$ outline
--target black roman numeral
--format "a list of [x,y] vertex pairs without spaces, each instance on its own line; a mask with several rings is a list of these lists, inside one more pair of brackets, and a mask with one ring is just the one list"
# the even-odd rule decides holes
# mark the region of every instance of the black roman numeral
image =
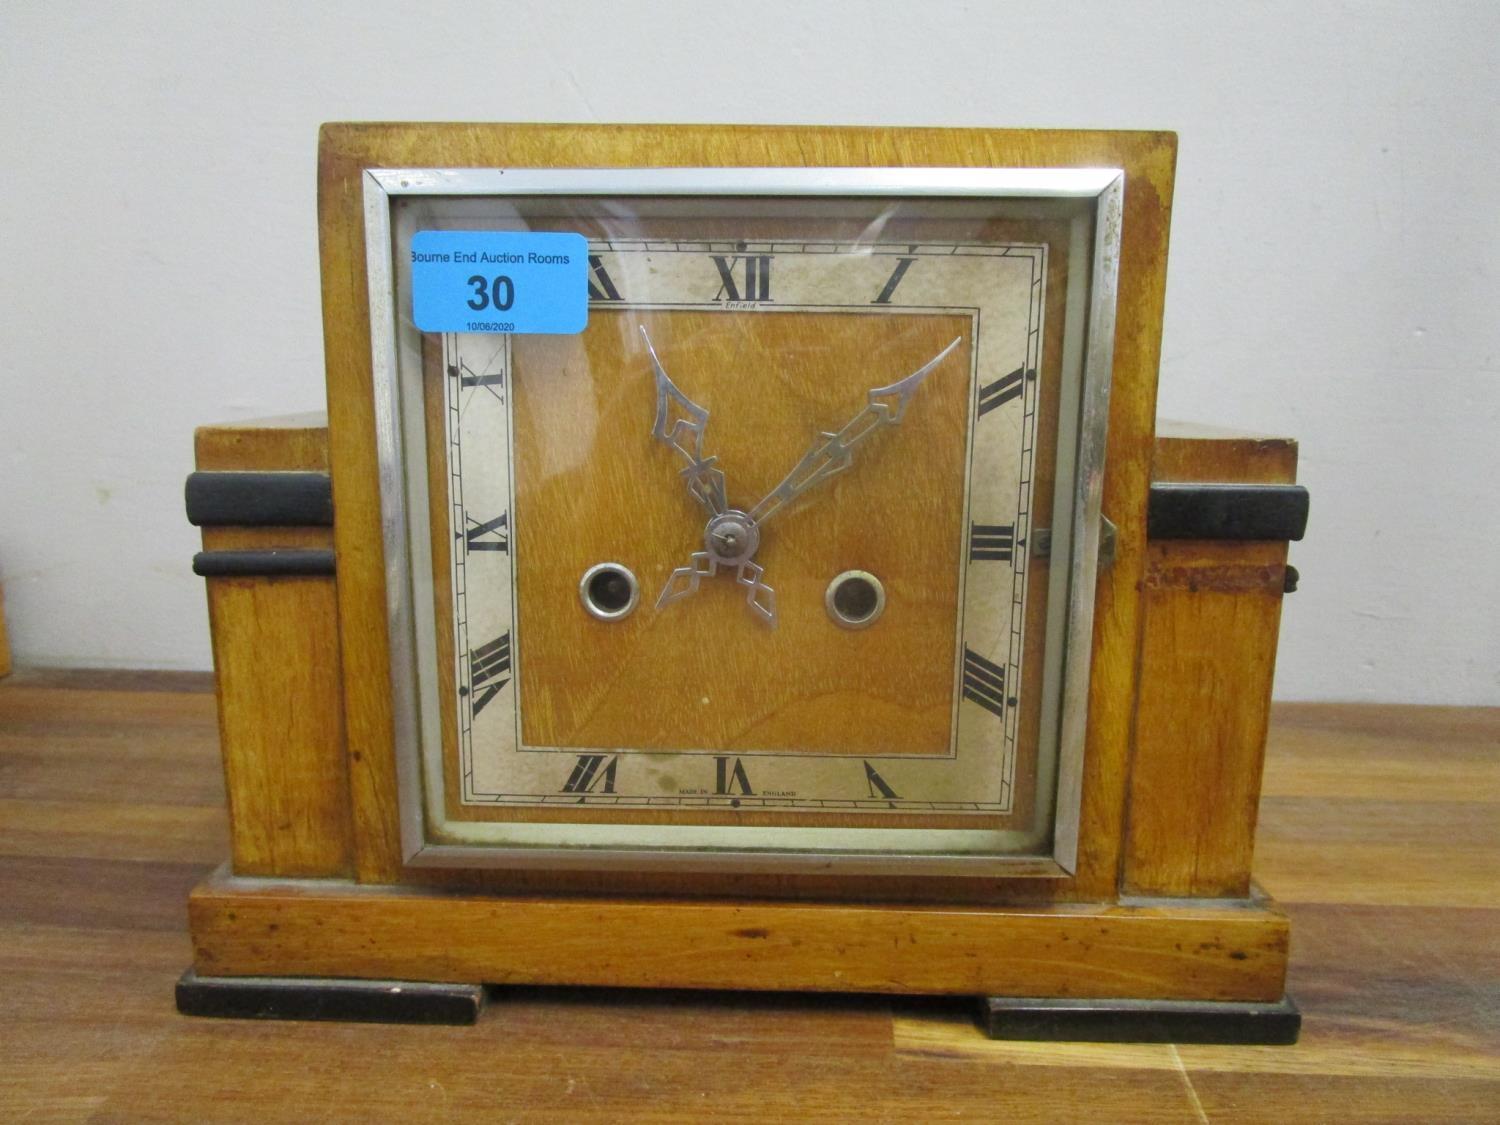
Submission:
[[623,299],[605,269],[600,256],[589,255],[588,260],[589,268],[592,274],[588,281],[588,301],[618,301]]
[[868,761],[863,761],[868,790],[870,798],[882,797],[890,801],[898,800],[899,796],[871,765]]
[[469,526],[464,534],[467,551],[495,551],[508,553],[508,513],[504,513],[492,520],[482,523],[465,514],[465,518]]
[[455,365],[449,365],[448,371],[450,376],[458,379],[461,387],[465,389],[486,387],[499,401],[504,401],[504,393],[505,375],[504,371],[485,374],[476,374],[465,362],[461,361]]
[[881,291],[872,303],[889,304],[897,287],[907,271],[916,259],[909,257],[900,257],[894,270]]
[[1007,702],[1005,695],[1005,673],[1004,669],[965,647],[963,660],[962,697],[971,700],[1002,719]]
[[1012,561],[1015,548],[1014,525],[980,525],[971,522],[971,532],[969,556],[972,561],[985,560]]
[[[741,256],[730,257],[712,254],[721,282],[720,288],[713,299],[717,301],[770,301],[770,273],[772,257],[767,255]],[[741,267],[743,275],[743,291],[739,286],[735,273],[737,267]]]
[[1029,377],[1034,377],[1034,372],[1028,372],[1024,367],[1020,367],[987,386],[982,387],[979,393],[978,415],[982,416],[988,412],[1022,395],[1024,388],[1024,380]]
[[482,710],[510,681],[511,657],[509,632],[470,652],[469,677],[470,683],[467,691],[470,696],[471,716],[476,718]]
[[578,794],[593,792],[597,787],[601,793],[614,793],[618,759],[614,756],[607,757],[601,754],[580,755],[563,788],[562,792]]
[[733,795],[738,785],[738,793],[745,795],[754,795],[751,787],[741,759],[734,757],[732,766],[730,765],[731,759],[725,756],[716,756],[716,795]]

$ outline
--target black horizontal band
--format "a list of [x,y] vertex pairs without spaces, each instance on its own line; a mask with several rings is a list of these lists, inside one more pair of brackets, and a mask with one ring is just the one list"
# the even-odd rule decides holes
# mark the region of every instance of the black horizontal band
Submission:
[[1148,539],[1263,540],[1300,540],[1304,534],[1309,508],[1309,493],[1300,485],[1261,484],[1152,483],[1150,490],[1148,513]]
[[221,550],[200,552],[193,557],[193,573],[203,577],[332,575],[335,571],[335,554],[329,549],[288,549]]
[[1302,1014],[1288,995],[1278,1002],[1259,1002],[1104,999],[1100,1000],[984,997],[980,1014],[990,1038],[1013,1040],[1288,1045],[1298,1041]]
[[273,526],[332,526],[333,507],[330,477],[327,473],[278,471],[274,472],[194,472],[187,477],[185,497],[188,520],[194,525]]
[[176,986],[176,1004],[183,1015],[229,1018],[274,1019],[461,1025],[474,1025],[485,1003],[483,985],[397,981],[312,978],[238,977],[202,977],[188,969]]

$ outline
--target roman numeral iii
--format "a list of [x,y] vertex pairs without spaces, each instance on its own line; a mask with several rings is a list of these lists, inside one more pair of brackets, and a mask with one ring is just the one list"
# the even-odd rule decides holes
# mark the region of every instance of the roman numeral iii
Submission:
[[[770,284],[771,257],[767,255],[743,256],[735,257],[712,255],[721,283],[713,301],[771,301]],[[742,280],[743,290],[736,275],[737,271]]]
[[580,755],[563,787],[562,792],[576,794],[592,792],[596,790],[603,793],[614,793],[618,757],[599,754]]
[[476,718],[482,710],[510,681],[511,659],[510,637],[508,632],[470,652],[468,692],[470,696],[471,716]]
[[1024,390],[1024,381],[1029,374],[1023,366],[1018,368],[990,384],[981,388],[979,393],[978,416],[982,416],[994,409],[1021,396]]
[[466,514],[465,518],[469,526],[464,534],[467,551],[495,551],[508,553],[508,513],[503,513],[494,519],[481,523]]
[[1014,525],[979,525],[971,522],[971,531],[969,556],[971,561],[992,560],[1011,562],[1013,559],[1015,544]]
[[1005,669],[965,647],[963,661],[962,686],[962,698],[972,701],[998,717],[1003,717],[1006,704],[1005,687]]

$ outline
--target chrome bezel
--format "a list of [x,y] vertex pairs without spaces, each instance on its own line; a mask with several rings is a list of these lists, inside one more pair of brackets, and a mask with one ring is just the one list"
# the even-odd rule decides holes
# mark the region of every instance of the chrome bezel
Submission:
[[[378,464],[390,643],[390,677],[403,857],[409,866],[579,870],[642,870],[997,877],[1069,875],[1076,867],[1089,687],[1109,391],[1111,379],[1124,185],[1124,171],[1108,168],[977,169],[951,168],[674,168],[666,169],[367,169],[363,178],[366,251]],[[814,196],[1093,201],[1083,222],[1092,223],[1092,239],[1073,239],[1075,254],[1083,247],[1088,297],[1083,321],[1070,324],[1071,347],[1081,348],[1081,381],[1061,401],[1055,499],[1070,518],[1056,520],[1052,532],[1053,558],[1067,558],[1070,565],[1054,574],[1049,603],[1066,605],[1062,614],[1049,610],[1044,680],[1060,681],[1053,706],[1043,706],[1043,738],[1056,729],[1056,789],[1051,850],[1025,854],[917,852],[893,850],[780,850],[742,847],[484,845],[443,843],[430,838],[424,786],[432,784],[422,757],[423,716],[418,671],[419,652],[429,649],[433,625],[416,612],[401,391],[397,361],[401,345],[395,299],[392,208],[400,197],[419,196]],[[869,829],[876,833],[911,833],[911,829]],[[1063,437],[1070,434],[1073,457],[1067,457]]]
[[[580,579],[578,588],[580,601],[586,613],[601,621],[610,622],[618,621],[630,615],[638,606],[640,598],[639,583],[635,575],[628,567],[616,562],[601,562],[586,569]],[[593,601],[589,589],[593,579],[602,572],[613,572],[622,575],[626,580],[630,593],[627,603],[617,610],[608,610]]]
[[[835,576],[825,589],[825,609],[830,619],[839,627],[850,630],[862,630],[874,624],[883,614],[887,602],[884,585],[877,576],[867,571],[855,569],[845,571]],[[836,604],[838,590],[845,583],[852,580],[863,580],[871,586],[875,593],[875,603],[870,613],[857,618],[845,615]]]

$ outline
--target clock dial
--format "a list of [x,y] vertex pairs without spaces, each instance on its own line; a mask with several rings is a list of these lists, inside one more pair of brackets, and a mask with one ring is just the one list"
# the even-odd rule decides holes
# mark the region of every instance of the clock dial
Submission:
[[[591,240],[589,325],[579,336],[429,336],[424,353],[431,495],[436,524],[434,614],[452,686],[442,765],[447,812],[453,820],[768,826],[1012,827],[1032,821],[1039,773],[1036,734],[1047,563],[1030,553],[1031,530],[1050,508],[1051,470],[1035,452],[1052,435],[1044,386],[1049,243],[1038,241],[785,242],[680,238]],[[582,576],[606,564],[639,587],[634,610],[618,617],[591,611]]]
[[[1067,661],[1088,646],[1091,568],[1074,547],[1096,501],[1100,466],[1085,425],[1102,404],[1091,356],[1098,197],[887,197],[547,194],[560,183],[541,177],[544,192],[407,197],[391,210],[395,310],[411,307],[411,242],[418,232],[561,232],[586,260],[588,316],[579,332],[422,332],[397,317],[391,366],[400,506],[389,509],[410,587],[392,586],[393,606],[409,598],[410,702],[403,800],[422,817],[415,830],[453,862],[578,867],[724,865],[751,872],[975,871],[998,857],[1012,874],[1052,875],[1071,860],[1086,665]],[[473,174],[506,190],[525,178]]]

